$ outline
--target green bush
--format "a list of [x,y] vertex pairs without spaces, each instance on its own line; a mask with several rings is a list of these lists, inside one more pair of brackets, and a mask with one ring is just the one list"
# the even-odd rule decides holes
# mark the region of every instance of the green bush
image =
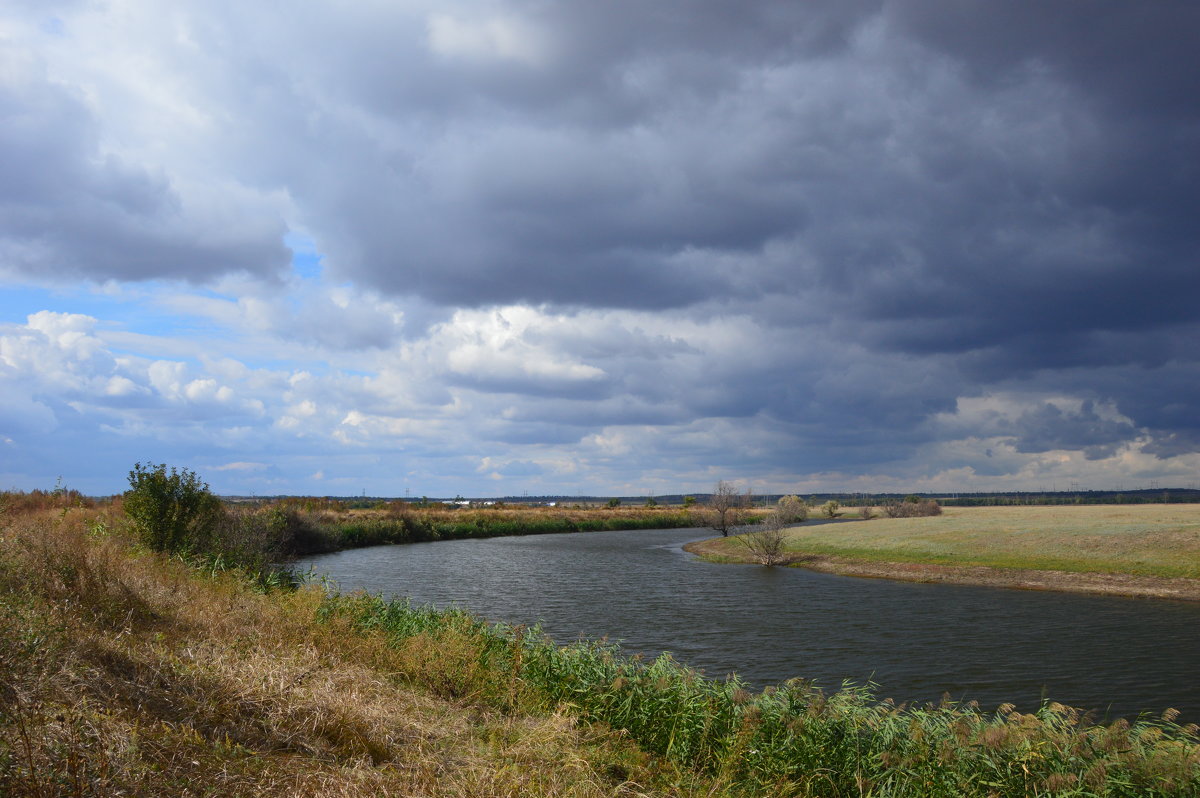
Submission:
[[173,553],[192,553],[206,547],[222,516],[221,502],[194,472],[184,469],[169,468],[164,464],[157,465],[137,463],[129,473],[130,488],[124,495],[124,507],[141,542],[154,551]]

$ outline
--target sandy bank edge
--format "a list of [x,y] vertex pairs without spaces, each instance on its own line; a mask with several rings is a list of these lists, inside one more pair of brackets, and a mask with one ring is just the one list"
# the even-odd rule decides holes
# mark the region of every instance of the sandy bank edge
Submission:
[[[945,583],[1032,590],[1042,590],[1136,597],[1200,601],[1200,579],[1154,577],[1117,573],[1081,573],[1049,570],[1011,569],[977,566],[952,566],[932,564],[866,561],[828,555],[794,554],[787,564],[815,571],[840,575],[928,583]],[[728,562],[752,564],[756,561],[747,556],[732,556],[718,548],[721,538],[685,543],[684,550],[701,557]]]

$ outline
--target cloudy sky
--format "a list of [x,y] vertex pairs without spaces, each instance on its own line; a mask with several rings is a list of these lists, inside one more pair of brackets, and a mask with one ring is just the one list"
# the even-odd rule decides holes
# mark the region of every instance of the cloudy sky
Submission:
[[0,11],[0,488],[75,487],[90,493],[116,493],[136,460],[192,467],[222,493],[373,495],[643,494],[702,491],[727,478],[762,492],[1186,487],[1200,483],[1200,12],[1195,2],[1096,2],[631,0],[378,0],[284,3],[235,0],[10,0]]

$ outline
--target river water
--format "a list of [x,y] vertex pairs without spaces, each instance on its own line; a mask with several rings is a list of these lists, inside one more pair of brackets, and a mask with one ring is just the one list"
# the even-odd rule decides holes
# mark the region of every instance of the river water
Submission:
[[389,546],[345,551],[300,561],[333,579],[341,589],[411,597],[415,603],[462,607],[488,619],[530,625],[538,622],[560,644],[582,637],[620,642],[625,653],[670,651],[675,658],[717,679],[734,672],[757,688],[798,676],[834,689],[845,680],[878,683],[877,697],[926,702],[948,694],[955,700],[977,700],[987,709],[1010,700],[1022,711],[1033,711],[1043,697],[1097,712],[1100,719],[1179,708],[1182,722],[1200,722],[1200,603],[1134,599],[840,577],[798,569],[706,563],[681,550],[683,543],[712,536],[708,529],[677,529],[544,535]]

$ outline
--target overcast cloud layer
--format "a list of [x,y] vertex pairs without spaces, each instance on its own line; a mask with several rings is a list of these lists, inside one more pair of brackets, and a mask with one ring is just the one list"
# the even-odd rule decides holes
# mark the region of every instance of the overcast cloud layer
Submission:
[[1200,7],[1188,2],[753,2],[309,2],[283,10],[265,2],[11,2],[0,14],[0,487],[49,487],[57,476],[88,492],[115,492],[137,459],[191,466],[222,492],[404,495],[627,494],[704,491],[724,477],[761,491],[1065,489],[1196,485],[1200,480],[1200,158]]

